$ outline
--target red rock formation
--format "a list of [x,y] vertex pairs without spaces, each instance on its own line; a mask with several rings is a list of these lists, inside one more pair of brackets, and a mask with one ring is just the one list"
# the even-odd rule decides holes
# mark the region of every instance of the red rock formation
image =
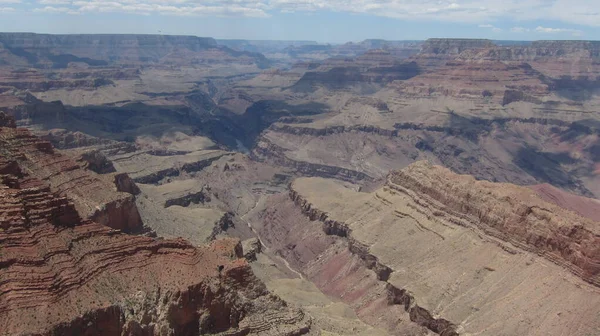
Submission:
[[[490,328],[509,329],[530,312],[524,310],[532,306],[544,311],[558,301],[552,293],[538,297],[537,286],[547,286],[554,275],[560,285],[550,291],[564,290],[567,297],[576,288],[587,288],[578,300],[597,293],[600,237],[600,223],[594,222],[542,200],[531,189],[508,184],[478,181],[469,176],[453,174],[450,170],[421,161],[389,175],[385,186],[370,195],[354,191],[323,179],[306,178],[298,179],[290,185],[290,202],[279,195],[269,200],[265,209],[257,212],[251,224],[267,247],[283,257],[324,292],[349,304],[365,322],[386,328],[393,334],[415,334],[404,329],[422,326],[441,335],[455,335],[481,330],[483,334],[495,334]],[[493,273],[496,279],[488,282],[473,282],[469,263],[479,264],[478,255],[491,248],[490,257],[506,262],[501,269],[484,262],[483,271]],[[512,277],[530,267],[538,254],[589,282],[590,286],[545,260],[539,265],[540,269],[553,268],[536,280],[512,280]],[[555,319],[548,326],[542,319],[527,326],[530,331],[516,334],[533,334],[537,330],[555,331]],[[478,300],[483,308],[470,312],[470,305],[463,314],[462,307]],[[499,327],[492,315],[507,316],[508,323]],[[483,326],[475,328],[464,322],[482,319]],[[566,311],[582,304],[576,300],[564,305]],[[497,296],[487,295],[490,287],[501,289]],[[518,302],[532,290],[533,301]],[[565,290],[564,285],[576,281],[577,285]],[[464,274],[465,281],[459,280],[455,274]],[[468,249],[478,251],[469,257]],[[594,316],[597,306],[589,308]],[[477,277],[481,269],[474,271],[473,276]],[[415,232],[414,224],[422,233]],[[433,270],[436,264],[441,268]]]
[[[549,93],[548,85],[542,81],[537,73],[527,63],[520,63],[506,64],[495,60],[472,62],[458,60],[448,61],[433,72],[426,73],[395,85],[398,91],[404,95],[413,96],[450,96],[459,98],[483,101],[487,100],[506,105],[503,101],[505,91],[510,90],[518,92],[525,92],[532,97],[530,101]],[[521,98],[512,100],[514,101],[525,99]]]
[[77,210],[83,217],[92,219],[101,224],[108,225],[114,228],[129,231],[140,230],[142,223],[135,202],[134,195],[119,191],[111,177],[99,175],[91,171],[82,169],[77,162],[55,150],[49,142],[40,140],[25,129],[2,127],[0,131],[0,147],[4,151],[0,162],[17,162],[24,172],[35,178],[46,182],[61,196],[70,196]]
[[[75,203],[60,194],[67,194],[71,191],[55,192],[55,186],[35,177],[33,167],[43,169],[43,165],[34,165],[28,160],[39,155],[38,151],[51,154],[52,150],[44,142],[36,141],[28,132],[9,128],[0,128],[0,259],[0,335],[33,334],[56,335],[188,335],[222,332],[231,335],[263,334],[268,335],[300,335],[309,331],[311,319],[300,310],[288,308],[284,302],[268,293],[264,285],[255,278],[247,262],[243,258],[240,242],[234,239],[215,241],[210,246],[197,248],[182,240],[165,240],[129,235],[80,217]],[[18,152],[7,139],[21,139],[25,141]],[[66,168],[73,167],[71,161],[60,155]]]
[[484,181],[478,181],[467,175],[456,175],[448,169],[425,162],[418,162],[400,171],[393,172],[389,175],[386,187],[411,196],[416,203],[434,213],[443,213],[448,221],[459,225],[478,228],[490,236],[499,238],[523,249],[535,252],[568,269],[590,283],[600,287],[600,223],[579,216],[572,212],[550,203],[546,202],[530,189],[509,184],[501,184]]
[[392,286],[386,282],[389,271],[361,243],[348,236],[350,232],[345,224],[328,219],[327,215],[307,202],[297,193],[291,190],[288,196],[283,194],[272,196],[269,200],[269,206],[259,213],[252,226],[260,234],[262,242],[287,260],[290,265],[304,275],[326,294],[340,299],[355,310],[359,318],[367,323],[386,329],[392,335],[430,335],[427,329],[445,336],[455,335],[455,326],[450,323],[442,326],[447,321],[441,318],[434,318],[415,304],[414,299],[410,294]]

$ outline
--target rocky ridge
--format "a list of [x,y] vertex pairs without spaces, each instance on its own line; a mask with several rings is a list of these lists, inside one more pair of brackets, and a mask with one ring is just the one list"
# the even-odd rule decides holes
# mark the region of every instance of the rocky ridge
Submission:
[[[352,237],[351,229],[344,223],[329,219],[328,214],[317,209],[299,194],[292,189],[289,196],[296,206],[298,206],[303,214],[313,221],[317,220],[323,223],[323,230],[326,234],[341,237],[347,239],[347,243],[348,251],[359,258],[366,268],[374,272],[378,281],[387,282],[393,270],[379,261],[377,257],[369,252],[369,247]],[[393,305],[398,305],[404,308],[408,314],[411,321],[428,329],[442,336],[458,336],[456,325],[446,319],[434,317],[428,310],[419,306],[416,302],[415,298],[406,290],[386,283],[385,287],[387,296],[388,304]]]
[[[411,326],[393,319],[394,314],[408,314],[409,320],[438,333],[459,334],[479,333],[491,336],[501,331],[518,334],[543,333],[551,335],[569,329],[569,318],[588,320],[600,307],[597,287],[598,243],[598,223],[580,217],[574,213],[544,201],[532,190],[507,184],[496,184],[454,174],[445,169],[420,162],[389,175],[386,185],[372,193],[358,193],[325,179],[303,178],[291,184],[290,203],[275,200],[252,221],[266,247],[275,249],[325,292],[338,297],[353,306],[364,321],[396,330],[405,330]],[[299,211],[309,218],[295,220],[287,224],[280,221]],[[576,333],[584,335],[599,326],[589,325]],[[530,322],[525,325],[515,318],[516,310]],[[529,311],[530,304],[540,305],[539,310]],[[588,300],[585,308],[579,306],[583,297]],[[371,279],[358,265],[372,273]],[[541,291],[548,294],[542,299],[537,296]],[[524,287],[538,290],[524,293]],[[324,236],[312,231],[320,229]],[[539,289],[541,282],[548,288]],[[396,305],[406,312],[397,311]]]
[[489,235],[508,242],[517,247],[537,253],[566,268],[592,284],[600,287],[600,224],[566,211],[561,207],[544,201],[528,189],[507,184],[499,185],[484,181],[477,181],[471,176],[457,176],[447,169],[420,162],[412,165],[403,170],[390,173],[386,186],[389,190],[409,194],[418,206],[423,207],[421,211],[442,217],[440,220],[467,227],[476,227]]
[[124,180],[111,174],[100,175],[81,167],[89,167],[89,163],[79,163],[55,150],[51,144],[36,137],[28,130],[19,128],[3,127],[0,136],[0,143],[2,154],[2,163],[7,164],[18,165],[24,172],[48,184],[61,196],[67,196],[72,199],[78,212],[85,218],[91,219],[101,224],[109,225],[116,229],[128,231],[139,231],[143,225],[135,204],[135,196],[130,192],[136,189],[124,187],[125,183],[115,183]]
[[[301,310],[287,307],[285,302],[269,293],[261,282],[255,278],[243,255],[239,239],[219,240],[206,247],[194,247],[182,239],[166,240],[125,234],[120,231],[84,218],[78,212],[77,202],[68,198],[78,186],[73,186],[68,192],[49,178],[41,179],[36,170],[50,167],[53,161],[37,151],[61,160],[70,171],[82,169],[55,151],[48,143],[35,139],[26,130],[12,128],[15,122],[2,116],[0,149],[2,153],[0,164],[0,308],[0,335],[38,334],[81,334],[96,333],[116,335],[144,335],[151,334],[174,335],[214,334],[235,335],[300,335],[310,332],[311,318]],[[95,193],[100,192],[101,185],[96,184]],[[13,146],[19,138],[22,146]]]

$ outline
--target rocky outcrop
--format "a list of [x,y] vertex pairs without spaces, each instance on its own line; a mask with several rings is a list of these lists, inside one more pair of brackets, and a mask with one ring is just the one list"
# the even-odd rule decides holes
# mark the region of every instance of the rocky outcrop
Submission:
[[[28,334],[61,335],[103,334],[112,335],[189,335],[208,334],[247,335],[301,335],[310,332],[311,318],[301,310],[288,307],[284,301],[270,294],[253,273],[243,256],[240,241],[233,239],[219,240],[206,247],[195,247],[182,239],[168,240],[129,235],[80,217],[75,203],[57,191],[54,185],[36,177],[33,166],[15,153],[5,140],[16,129],[0,128],[0,182],[0,280],[0,335],[23,335]],[[27,140],[29,133],[19,133]],[[24,145],[26,151],[33,149]]]
[[257,238],[249,238],[251,239],[244,240],[242,243],[242,248],[244,256],[245,259],[249,261],[255,261],[257,257],[257,253],[258,254],[262,252],[262,245],[261,241]]
[[128,174],[124,173],[116,173],[118,174],[114,174],[114,182],[117,188],[117,191],[124,192],[134,195],[137,195],[141,192],[139,188],[135,183],[130,177]]
[[27,91],[22,92],[18,92],[14,95],[20,100],[20,103],[8,109],[8,113],[15,118],[18,124],[27,126],[38,125],[43,125],[47,128],[61,127],[66,118],[66,110],[61,101],[45,102],[38,99]]
[[97,207],[95,212],[88,216],[91,220],[103,225],[110,226],[116,229],[122,230],[126,232],[135,232],[143,230],[143,224],[133,196],[129,196],[108,202]]
[[525,250],[535,252],[568,269],[585,280],[600,287],[600,224],[578,216],[571,212],[542,200],[532,190],[508,184],[496,184],[484,181],[476,181],[473,177],[454,174],[447,169],[424,162],[418,162],[401,171],[394,172],[389,175],[386,188],[409,195],[423,211],[434,213],[443,213],[446,221],[463,226],[476,228],[489,235],[506,241]]
[[175,205],[186,207],[193,203],[194,204],[203,204],[206,202],[210,202],[211,199],[209,194],[203,188],[199,191],[189,193],[182,196],[170,198],[165,201],[164,206],[166,208]]
[[[62,196],[70,196],[77,210],[83,218],[91,218],[101,224],[110,225],[114,228],[129,231],[141,230],[142,224],[135,202],[134,196],[130,193],[117,191],[125,186],[110,175],[99,175],[89,170],[81,168],[81,164],[55,150],[49,142],[40,140],[25,129],[5,127],[0,129],[0,146],[3,152],[2,158],[3,162],[16,162],[24,172],[50,185],[56,193]],[[130,191],[136,191],[130,187]]]
[[457,55],[466,50],[479,49],[484,49],[494,47],[492,40],[480,39],[463,39],[441,38],[431,38],[426,40],[421,47],[421,54],[453,55]]
[[183,173],[191,173],[198,172],[210,166],[220,158],[231,153],[217,150],[208,150],[204,151],[193,152],[180,155],[165,156],[161,155],[152,155],[151,152],[144,151],[140,151],[112,157],[113,163],[118,167],[117,170],[123,172],[129,172],[134,182],[138,183],[159,185],[166,179],[179,176]]
[[132,144],[94,137],[77,131],[74,132],[63,129],[52,129],[45,132],[39,132],[39,136],[44,140],[51,142],[55,148],[62,149],[68,149],[95,146],[100,146],[105,151],[110,153],[119,151],[128,152],[135,150],[135,145]]
[[83,163],[82,164],[83,169],[88,169],[98,174],[106,174],[116,172],[115,168],[111,161],[106,157],[106,155],[99,150],[88,150],[80,154],[76,161]]
[[[218,235],[226,231],[230,228],[234,228],[235,224],[233,220],[234,214],[229,212],[230,213],[225,213],[214,226],[211,234],[207,239],[207,241],[211,241],[216,239]],[[242,249],[241,245],[240,247],[240,251]]]
[[[375,255],[371,254],[367,245],[358,241],[352,236],[352,232],[347,224],[328,218],[328,214],[320,210],[306,200],[297,192],[291,187],[289,195],[290,199],[300,208],[303,214],[313,221],[317,220],[323,223],[323,231],[328,235],[334,235],[346,239],[349,251],[360,258],[366,268],[370,269],[376,274],[378,281],[387,282],[393,270],[389,267],[381,263]],[[456,325],[443,318],[436,318],[426,309],[419,306],[412,295],[404,289],[398,288],[389,283],[385,284],[388,305],[401,305],[409,315],[411,321],[432,331],[442,336],[458,336]]]
[[316,176],[333,178],[348,181],[367,181],[372,180],[372,177],[362,172],[335,166],[331,166],[303,161],[294,160],[287,157],[284,149],[274,144],[264,137],[262,137],[254,148],[253,153],[254,157],[266,160],[277,165],[293,168],[300,174],[308,176]]
[[73,206],[64,198],[54,198],[47,188],[32,187],[30,182],[26,189],[3,189],[0,194],[3,201],[0,240],[4,243],[0,260],[0,275],[7,280],[1,286],[0,317],[1,335],[35,333],[68,335],[85,334],[94,331],[117,335],[139,335],[160,333],[170,335],[228,332],[234,334],[304,334],[310,329],[310,319],[301,311],[287,308],[284,302],[268,293],[265,288],[253,275],[249,267],[239,254],[238,242],[218,241],[205,248],[195,248],[181,240],[170,241],[128,236],[91,222],[81,222]]
[[0,127],[4,127],[15,128],[16,126],[16,124],[15,119],[9,116],[2,112],[0,112]]

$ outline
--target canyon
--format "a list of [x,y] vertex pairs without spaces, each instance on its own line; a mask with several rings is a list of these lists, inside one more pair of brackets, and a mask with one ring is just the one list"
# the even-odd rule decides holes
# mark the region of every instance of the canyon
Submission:
[[249,41],[161,35],[55,35],[0,32],[0,228],[0,334],[181,335],[582,335],[600,335],[600,84],[600,44],[593,41],[542,41],[514,43],[475,39],[431,39],[424,41],[369,40],[328,46],[309,41]]

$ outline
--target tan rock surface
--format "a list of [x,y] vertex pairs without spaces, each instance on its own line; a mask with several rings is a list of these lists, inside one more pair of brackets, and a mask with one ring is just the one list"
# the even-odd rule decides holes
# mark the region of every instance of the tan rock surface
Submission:
[[313,218],[321,220],[330,233],[348,237],[375,258],[374,271],[387,267],[393,270],[386,282],[411,294],[416,305],[455,324],[460,334],[511,335],[555,334],[586,335],[599,332],[600,294],[596,286],[598,273],[598,233],[600,225],[540,199],[532,190],[511,185],[475,181],[472,177],[455,175],[446,169],[423,163],[418,163],[390,175],[386,186],[372,193],[358,193],[329,180],[312,178],[296,180],[292,186],[294,200]]

